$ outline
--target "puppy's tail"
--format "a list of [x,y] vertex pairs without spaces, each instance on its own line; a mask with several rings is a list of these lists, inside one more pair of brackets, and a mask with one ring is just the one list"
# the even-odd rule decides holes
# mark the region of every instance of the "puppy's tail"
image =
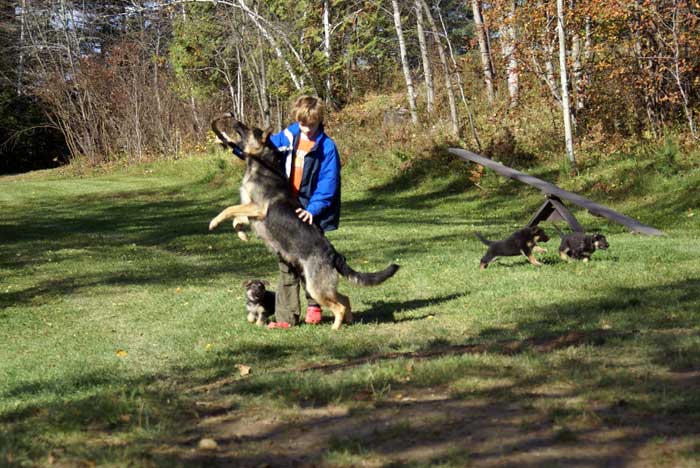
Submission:
[[489,246],[494,242],[485,238],[481,233],[477,232],[475,232],[475,236],[483,243],[488,246]]
[[348,265],[343,255],[336,253],[333,262],[335,268],[342,276],[355,283],[362,286],[374,286],[382,283],[394,275],[399,270],[399,265],[395,264],[391,264],[385,269],[381,271],[370,273],[357,272]]

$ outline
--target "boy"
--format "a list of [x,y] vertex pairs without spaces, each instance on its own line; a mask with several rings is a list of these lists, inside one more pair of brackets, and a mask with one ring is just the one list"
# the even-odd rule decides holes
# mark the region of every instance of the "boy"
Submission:
[[[298,217],[304,222],[317,225],[324,233],[338,228],[340,209],[340,160],[335,143],[323,130],[324,107],[320,99],[310,96],[301,96],[296,101],[291,112],[291,117],[295,122],[283,131],[270,137],[270,142],[286,155],[284,163],[292,194],[299,199],[303,208],[297,210]],[[301,277],[296,269],[280,260],[279,265],[280,272],[275,305],[275,322],[269,323],[268,328],[287,328],[299,324],[300,314],[299,288]],[[306,324],[316,324],[321,321],[322,313],[320,306],[306,294],[308,304],[305,319]]]

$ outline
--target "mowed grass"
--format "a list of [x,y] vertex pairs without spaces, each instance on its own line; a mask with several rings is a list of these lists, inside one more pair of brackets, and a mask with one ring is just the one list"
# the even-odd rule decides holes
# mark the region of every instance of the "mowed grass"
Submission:
[[[276,414],[291,427],[308,408],[347,408],[341,422],[355,431],[337,431],[330,425],[314,449],[300,444],[299,460],[327,465],[464,466],[465,462],[516,461],[539,450],[565,447],[538,460],[557,466],[573,459],[592,464],[649,457],[674,466],[700,464],[700,279],[698,231],[700,216],[697,166],[672,176],[657,174],[643,164],[610,163],[609,169],[591,164],[577,179],[563,178],[560,183],[666,232],[661,238],[632,235],[622,227],[574,210],[583,226],[607,235],[611,250],[597,252],[589,263],[559,261],[557,236],[549,223],[542,224],[552,237],[540,269],[518,257],[501,259],[482,272],[477,265],[486,248],[473,237],[474,230],[499,239],[525,224],[543,200],[537,191],[488,173],[477,188],[468,179],[467,165],[442,156],[421,160],[382,177],[353,168],[345,173],[341,229],[327,235],[354,268],[369,272],[399,262],[400,273],[380,287],[361,288],[340,282],[352,302],[356,323],[333,333],[328,312],[324,325],[275,332],[246,323],[242,280],[261,277],[276,283],[276,260],[257,239],[241,243],[227,225],[208,233],[207,223],[222,208],[235,202],[242,168],[218,155],[82,176],[54,171],[0,179],[0,465],[94,464],[120,466],[269,463],[283,467],[289,461],[262,442],[274,432],[245,442],[197,426],[203,419],[222,414],[245,421]],[[194,447],[203,434],[224,440],[225,458],[199,458]],[[408,454],[394,447],[398,438],[424,450]],[[531,172],[554,181],[558,173],[543,166]],[[378,418],[387,421],[368,434],[365,428]],[[589,454],[566,447],[599,447]],[[388,154],[387,168],[401,163]],[[448,399],[437,408],[435,394]],[[617,446],[635,449],[621,456]]]

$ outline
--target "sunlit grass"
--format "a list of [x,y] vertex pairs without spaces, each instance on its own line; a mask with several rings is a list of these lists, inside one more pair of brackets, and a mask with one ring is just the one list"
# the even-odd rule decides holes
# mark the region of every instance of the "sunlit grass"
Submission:
[[[493,238],[503,237],[525,223],[543,200],[538,192],[488,174],[477,189],[467,179],[463,163],[419,160],[402,173],[386,172],[381,184],[362,182],[361,172],[343,173],[351,189],[344,190],[341,228],[328,236],[355,269],[369,271],[397,261],[402,267],[397,276],[379,287],[363,289],[343,282],[340,289],[351,296],[356,323],[333,333],[328,324],[274,332],[250,326],[244,319],[242,280],[257,277],[276,282],[276,260],[257,239],[244,244],[225,226],[210,234],[206,224],[220,209],[236,200],[241,167],[214,155],[108,173],[77,176],[52,172],[0,178],[0,242],[0,464],[44,463],[56,449],[64,459],[145,464],[150,449],[161,444],[176,444],[196,411],[192,389],[236,377],[240,363],[252,367],[252,375],[216,387],[237,412],[265,404],[278,409],[335,404],[364,409],[404,394],[438,388],[459,400],[492,399],[519,403],[552,417],[558,443],[575,443],[578,429],[588,424],[595,405],[618,405],[638,411],[698,418],[700,411],[698,393],[667,381],[667,373],[696,369],[700,364],[700,277],[697,269],[699,208],[697,168],[669,180],[648,171],[644,189],[627,194],[613,190],[625,173],[612,167],[591,169],[582,178],[560,182],[667,232],[663,238],[639,237],[603,220],[575,211],[583,226],[606,234],[612,248],[595,254],[590,264],[560,262],[555,234],[539,269],[516,257],[499,260],[483,272],[477,269],[485,248],[472,234],[478,230]],[[327,462],[350,466],[360,458],[377,456],[364,439],[335,438]],[[419,431],[416,424],[398,421],[381,433],[387,437]],[[445,452],[435,465],[455,466],[470,453],[463,451]],[[540,395],[557,389],[575,395],[568,401],[549,402]],[[613,195],[601,195],[593,185],[602,179]],[[552,176],[547,167],[532,170]]]

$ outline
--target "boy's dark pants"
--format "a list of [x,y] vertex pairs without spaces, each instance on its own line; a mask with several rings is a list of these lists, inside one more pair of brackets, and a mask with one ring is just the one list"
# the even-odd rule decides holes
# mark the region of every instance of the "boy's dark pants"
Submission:
[[[276,293],[275,308],[275,318],[277,322],[287,322],[293,326],[298,325],[300,320],[300,299],[299,295],[302,278],[295,268],[280,260],[279,263],[279,280]],[[308,306],[319,306],[316,301],[305,292]]]

